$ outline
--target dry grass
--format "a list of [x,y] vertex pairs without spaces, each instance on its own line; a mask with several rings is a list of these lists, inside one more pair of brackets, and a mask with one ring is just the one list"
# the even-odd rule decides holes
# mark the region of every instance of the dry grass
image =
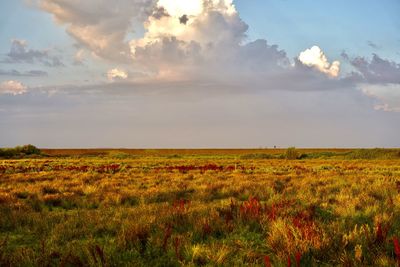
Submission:
[[[44,150],[48,154],[67,154],[73,157],[52,157],[36,159],[0,160],[0,266],[196,266],[200,265],[217,266],[263,266],[270,263],[274,266],[287,266],[289,260],[293,266],[393,266],[399,262],[400,252],[397,239],[400,235],[400,159],[349,159],[349,154],[300,160],[268,159],[241,156],[266,152],[250,150],[219,150],[195,151],[191,150],[123,151],[63,151],[51,152]],[[324,152],[319,150],[306,151],[300,150],[300,154]],[[350,153],[341,150],[329,152]],[[88,153],[96,156],[83,156]]]

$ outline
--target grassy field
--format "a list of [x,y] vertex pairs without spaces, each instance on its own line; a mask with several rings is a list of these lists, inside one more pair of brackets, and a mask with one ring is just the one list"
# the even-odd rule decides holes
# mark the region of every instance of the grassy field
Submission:
[[316,149],[302,150],[107,150],[44,150],[44,155],[18,158],[0,159],[0,266],[268,266],[397,266],[400,262],[400,178],[400,150],[356,150],[342,149],[320,150]]

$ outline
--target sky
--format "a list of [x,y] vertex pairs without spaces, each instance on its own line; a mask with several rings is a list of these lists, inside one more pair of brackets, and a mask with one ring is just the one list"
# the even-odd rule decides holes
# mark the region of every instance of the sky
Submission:
[[157,0],[0,0],[0,147],[10,147],[28,143],[47,148],[215,148],[301,147],[400,147],[400,2],[396,0],[313,1],[308,0]]

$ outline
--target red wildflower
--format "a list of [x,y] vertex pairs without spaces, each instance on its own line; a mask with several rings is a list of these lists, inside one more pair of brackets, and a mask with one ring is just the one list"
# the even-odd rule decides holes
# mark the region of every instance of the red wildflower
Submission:
[[270,257],[269,256],[265,256],[264,259],[264,261],[265,267],[271,267],[272,265],[271,264]]
[[175,252],[177,258],[182,261],[182,257],[180,253],[181,242],[180,238],[176,237],[174,240],[174,244]]
[[399,241],[397,237],[394,237],[393,239],[394,249],[395,255],[396,253],[397,260],[400,266],[400,246]]
[[384,240],[382,228],[382,224],[380,223],[378,223],[376,233],[376,239],[377,243],[382,243]]
[[300,252],[297,252],[295,256],[296,262],[296,267],[300,267],[301,258],[302,256]]

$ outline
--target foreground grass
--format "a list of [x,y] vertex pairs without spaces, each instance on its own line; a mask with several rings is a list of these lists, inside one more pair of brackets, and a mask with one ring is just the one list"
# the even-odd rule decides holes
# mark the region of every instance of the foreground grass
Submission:
[[374,159],[370,157],[350,156],[360,152],[309,156],[302,160],[289,160],[255,154],[244,155],[158,155],[153,151],[151,156],[131,156],[114,152],[107,156],[2,160],[0,166],[0,266],[200,266],[270,266],[297,266],[395,266],[400,258],[400,247],[396,246],[400,231],[400,160],[393,156],[378,156],[385,159]]

